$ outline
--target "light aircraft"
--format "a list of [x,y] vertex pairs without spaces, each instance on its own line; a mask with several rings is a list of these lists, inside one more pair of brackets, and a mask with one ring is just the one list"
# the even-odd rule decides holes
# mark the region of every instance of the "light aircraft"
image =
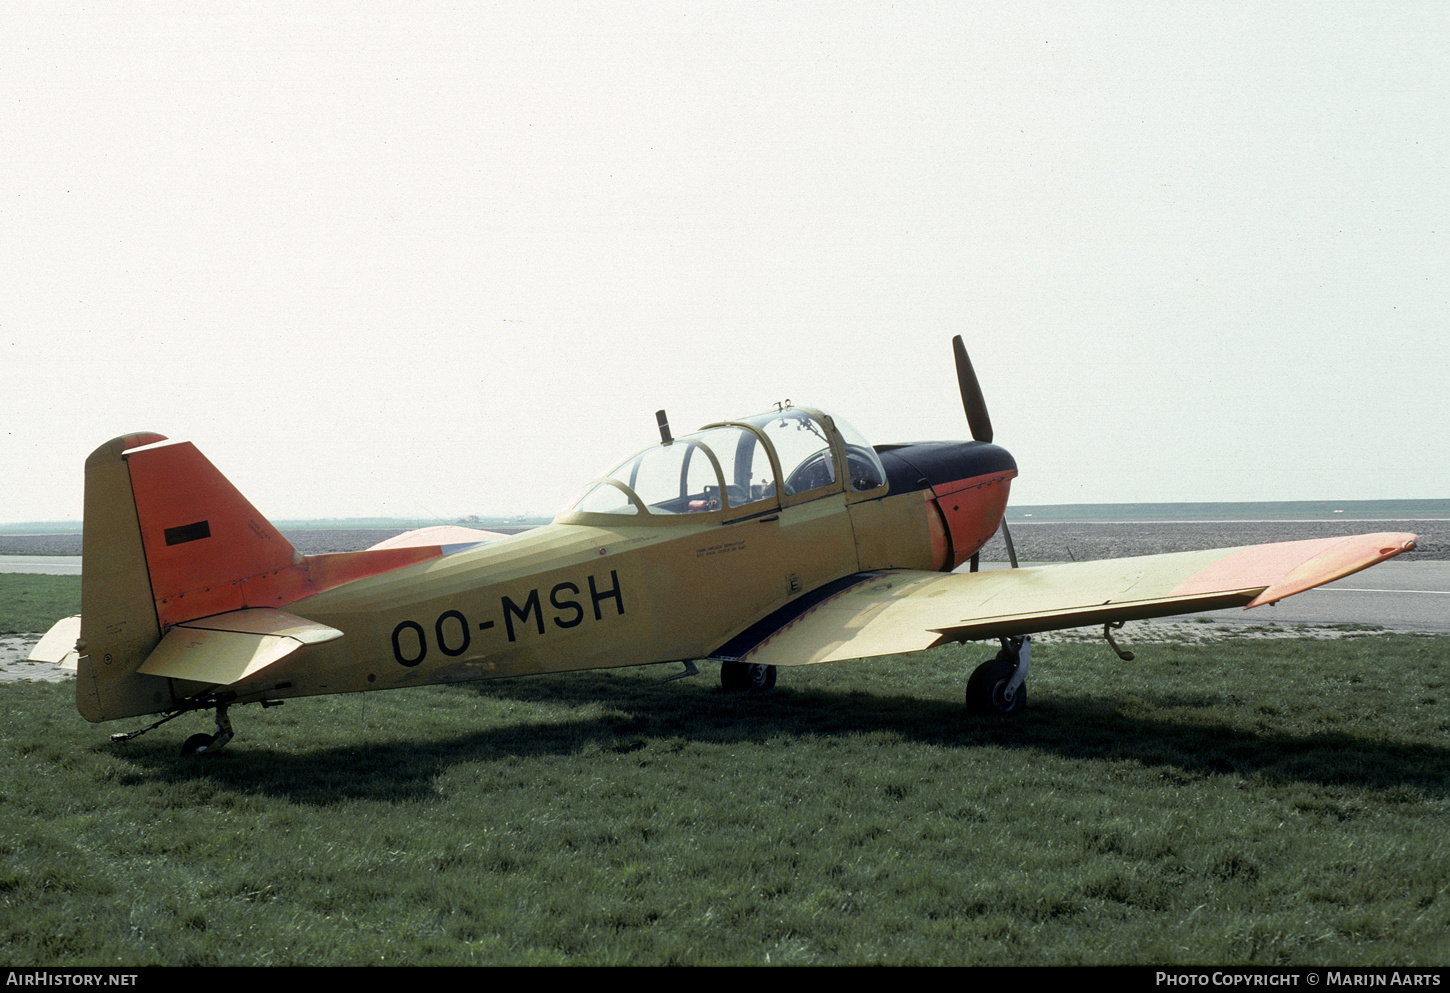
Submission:
[[1132,619],[1271,603],[1413,549],[1414,534],[1384,533],[987,572],[976,572],[978,550],[1001,528],[1016,566],[1003,518],[1017,463],[996,444],[978,381],[959,337],[953,341],[959,386],[973,441],[871,445],[841,418],[791,404],[675,439],[660,411],[660,441],[592,483],[552,524],[509,537],[452,526],[422,529],[358,552],[302,556],[192,444],[145,432],[123,436],[98,447],[85,462],[82,614],[55,624],[30,657],[75,666],[77,710],[91,722],[165,714],[151,726],[111,737],[124,741],[190,711],[215,710],[216,730],[189,737],[184,752],[216,751],[232,738],[229,707],[308,696],[662,662],[684,662],[682,676],[696,673],[695,659],[717,659],[726,689],[768,689],[782,667],[917,651],[950,642],[998,638],[1002,649],[972,673],[966,688],[968,710],[1002,715],[1024,707],[1032,633],[1097,624],[1116,651],[1110,628]]

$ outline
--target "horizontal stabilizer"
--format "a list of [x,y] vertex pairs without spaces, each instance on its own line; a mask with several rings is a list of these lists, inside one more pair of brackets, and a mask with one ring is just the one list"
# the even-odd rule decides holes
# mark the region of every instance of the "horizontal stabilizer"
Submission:
[[142,674],[219,685],[229,685],[254,676],[306,644],[324,643],[342,637],[342,631],[270,608],[249,608],[186,622],[170,629],[137,672]]
[[80,615],[75,615],[56,622],[29,653],[27,660],[33,662],[47,662],[57,664],[67,669],[73,670],[77,668],[78,656],[76,644],[80,634]]

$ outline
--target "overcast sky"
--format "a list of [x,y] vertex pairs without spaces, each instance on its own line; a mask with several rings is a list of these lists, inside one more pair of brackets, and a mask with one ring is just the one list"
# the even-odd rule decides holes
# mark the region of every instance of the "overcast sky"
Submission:
[[84,456],[111,437],[144,429],[192,441],[271,518],[555,513],[593,477],[657,438],[652,411],[664,406],[677,433],[791,400],[839,413],[875,442],[966,438],[948,339],[961,332],[975,361],[1000,442],[1018,458],[1014,503],[1420,498],[1450,497],[1445,375],[1450,371],[1450,4],[1430,3],[1069,4],[969,3],[249,3],[7,3],[0,14],[0,307],[0,522],[80,518]]

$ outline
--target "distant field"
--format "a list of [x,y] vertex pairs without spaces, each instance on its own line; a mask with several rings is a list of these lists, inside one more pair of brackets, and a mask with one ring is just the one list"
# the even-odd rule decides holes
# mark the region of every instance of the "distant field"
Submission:
[[[1263,520],[1348,517],[1408,519],[1425,518],[1450,518],[1450,499],[1339,501],[1327,500],[1295,501],[1146,503],[1035,505],[1010,505],[1007,511],[1008,522],[1024,519],[1113,521],[1118,520]],[[469,521],[380,518],[317,519],[305,520],[280,519],[272,521],[280,530],[404,530],[453,523],[493,530],[536,526],[550,522],[552,516],[476,517]],[[78,520],[0,524],[0,536],[69,533],[79,533],[82,524]]]
[[[1259,521],[1136,522],[1008,520],[1009,526],[1021,561],[1060,561],[1108,558],[1361,533],[1368,531],[1407,531],[1420,535],[1420,549],[1411,555],[1417,560],[1441,560],[1450,558],[1450,520],[1344,520],[1297,521],[1282,519]],[[320,529],[283,529],[283,533],[305,554],[360,550],[402,532],[405,528],[324,528]],[[0,554],[46,555],[81,555],[80,533],[39,535],[0,535]],[[1000,536],[989,543],[982,556],[989,561],[1005,561],[1008,557]],[[510,531],[523,530],[522,526],[500,526],[493,530]]]
[[[324,519],[310,520],[273,520],[273,524],[281,530],[332,530],[379,529],[401,531],[445,524],[454,524],[491,530],[503,530],[533,527],[549,522],[553,517],[479,518],[471,520],[422,520],[387,518]],[[0,537],[14,535],[78,534],[82,529],[82,522],[77,521],[61,522],[37,522],[0,524]]]
[[[1405,561],[1450,560],[1450,521],[1406,520],[1245,521],[1149,522],[1058,521],[1008,520],[1008,525],[1020,561],[1091,560],[1346,535],[1378,531],[1403,531],[1419,535],[1418,550],[1403,557]],[[1000,533],[982,550],[984,560],[1005,561],[1008,557]]]
[[1029,518],[1053,520],[1255,520],[1336,518],[1450,518],[1450,500],[1381,500],[1377,501],[1298,501],[1036,505],[1009,506],[1007,513],[1009,522]]
[[[381,528],[278,528],[303,554],[317,554],[361,550],[412,528],[405,527]],[[74,556],[82,554],[82,534],[78,532],[23,535],[0,533],[0,554],[29,555],[55,555]],[[508,534],[530,529],[531,525],[496,525],[486,528]]]

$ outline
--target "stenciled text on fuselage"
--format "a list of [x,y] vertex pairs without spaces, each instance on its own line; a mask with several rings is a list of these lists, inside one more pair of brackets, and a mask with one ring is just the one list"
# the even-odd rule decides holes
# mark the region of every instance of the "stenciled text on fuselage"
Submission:
[[[611,569],[608,587],[601,587],[593,574],[586,577],[587,595],[579,584],[567,581],[557,583],[547,592],[547,601],[554,614],[546,620],[543,596],[537,587],[517,599],[508,595],[499,597],[499,613],[488,619],[471,619],[458,609],[443,610],[432,622],[432,639],[423,623],[410,619],[399,622],[392,631],[391,645],[394,658],[401,666],[414,667],[425,661],[432,647],[451,659],[464,655],[472,647],[475,632],[495,631],[501,621],[509,643],[516,642],[520,634],[532,626],[538,635],[544,635],[551,629],[571,629],[588,619],[591,607],[594,621],[625,614],[625,603],[617,571]],[[613,613],[604,608],[613,604]]]

